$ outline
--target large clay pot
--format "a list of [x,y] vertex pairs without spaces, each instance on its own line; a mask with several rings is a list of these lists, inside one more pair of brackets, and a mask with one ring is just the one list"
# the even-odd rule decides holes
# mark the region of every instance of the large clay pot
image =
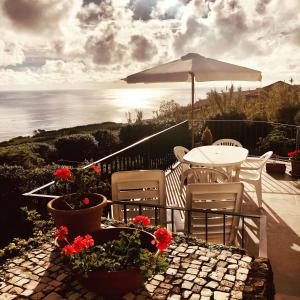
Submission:
[[80,194],[71,194],[59,197],[52,200],[47,204],[48,211],[52,214],[56,226],[67,226],[69,230],[69,237],[73,237],[77,235],[83,235],[88,233],[92,233],[100,229],[101,229],[101,219],[103,208],[107,205],[107,201],[106,197],[100,194],[90,193],[80,195],[83,198],[88,197],[93,205],[93,206],[85,208],[80,209],[72,210],[68,207],[64,201],[66,198],[75,197],[79,197]]
[[[131,291],[135,291],[144,285],[144,280],[137,269],[129,269],[127,270],[123,270],[111,272],[101,271],[92,271],[88,273],[88,278],[77,276],[78,281],[87,289],[95,293],[108,297],[112,297],[121,296]],[[120,232],[124,231],[128,233],[132,232],[135,229],[126,227],[120,227],[116,228],[111,228],[103,229],[92,234],[96,245],[104,243],[118,238]],[[146,248],[153,253],[157,250],[155,246],[150,243],[155,237],[151,234],[145,231],[141,231],[141,242],[142,248]]]
[[292,158],[291,163],[292,168],[291,173],[292,176],[298,176],[296,177],[300,176],[300,161],[294,160]]
[[284,174],[286,170],[286,165],[282,163],[267,163],[266,165],[266,169],[267,173],[273,174],[272,173],[280,174]]

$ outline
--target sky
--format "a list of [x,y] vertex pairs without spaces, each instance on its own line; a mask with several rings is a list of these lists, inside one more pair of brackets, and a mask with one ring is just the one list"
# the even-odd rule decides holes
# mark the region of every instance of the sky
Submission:
[[105,86],[119,84],[120,79],[144,69],[176,59],[189,52],[199,53],[204,56],[260,70],[263,77],[262,85],[279,80],[287,81],[292,77],[295,83],[300,83],[300,0],[116,0],[0,0],[0,90],[36,89],[83,88],[97,87],[101,83]]

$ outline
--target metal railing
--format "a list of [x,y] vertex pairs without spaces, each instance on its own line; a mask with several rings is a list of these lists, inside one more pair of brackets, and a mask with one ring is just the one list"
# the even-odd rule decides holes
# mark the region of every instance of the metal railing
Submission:
[[[245,245],[245,223],[245,219],[250,219],[253,221],[257,220],[259,224],[259,234],[258,232],[259,248],[258,250],[259,256],[267,257],[267,246],[265,237],[266,223],[266,215],[248,214],[243,214],[234,212],[206,209],[193,208],[187,209],[182,207],[168,206],[149,204],[132,201],[124,200],[120,201],[110,201],[110,206],[117,205],[121,205],[123,208],[124,223],[128,223],[129,219],[127,216],[128,207],[131,206],[138,208],[136,210],[137,215],[143,215],[143,208],[148,208],[154,209],[154,222],[155,226],[160,225],[159,222],[159,212],[162,210],[171,211],[171,220],[167,220],[167,224],[171,225],[171,231],[176,233],[175,218],[175,211],[184,212],[187,217],[187,229],[185,233],[190,236],[191,232],[192,213],[199,213],[205,215],[205,228],[203,233],[202,233],[205,237],[205,241],[208,242],[209,236],[209,215],[221,215],[223,220],[223,225],[222,234],[223,238],[222,241],[225,246],[226,242],[226,234],[229,234],[226,231],[226,217],[240,217],[240,224],[236,231],[240,231],[240,247],[244,249]],[[108,217],[113,217],[110,209]]]
[[[209,119],[205,120],[197,120],[198,126],[198,133],[200,133],[203,126],[207,126],[211,131],[214,140],[226,138],[231,138],[239,141],[244,147],[248,149],[251,155],[260,155],[269,150],[272,150],[283,157],[287,157],[287,153],[300,146],[300,126],[265,121],[247,120],[212,120]],[[263,140],[274,128],[281,132],[282,132],[285,139],[287,140],[280,142],[274,140],[270,142],[270,146],[273,149],[267,149],[265,145],[262,144]]]
[[[109,180],[112,172],[137,169],[159,169],[166,170],[172,167],[172,165],[177,161],[173,153],[173,147],[178,145],[189,146],[187,141],[190,141],[190,135],[188,127],[188,120],[184,121],[146,137],[134,143],[115,152],[82,167],[84,169],[88,168],[95,164],[101,163],[101,177],[105,180]],[[46,198],[53,198],[59,196],[51,194],[50,187],[54,185],[54,180],[44,185],[34,189],[29,192],[23,194],[23,196]],[[183,135],[186,140],[181,140]]]

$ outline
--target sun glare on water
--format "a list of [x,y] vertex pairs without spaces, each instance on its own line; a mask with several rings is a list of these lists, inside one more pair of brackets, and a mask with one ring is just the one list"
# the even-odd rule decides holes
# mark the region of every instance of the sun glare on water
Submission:
[[152,107],[154,108],[158,106],[160,101],[162,100],[163,92],[161,89],[141,88],[135,88],[133,89],[125,89],[119,90],[120,92],[118,96],[117,103],[118,101],[118,106],[125,111],[135,109],[146,109]]

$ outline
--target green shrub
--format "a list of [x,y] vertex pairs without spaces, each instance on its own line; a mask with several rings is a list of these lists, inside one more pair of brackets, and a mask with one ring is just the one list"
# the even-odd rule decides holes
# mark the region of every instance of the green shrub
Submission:
[[39,153],[35,152],[33,148],[32,149],[32,144],[24,144],[22,145],[13,146],[1,147],[0,150],[0,164],[19,165],[29,168],[33,166],[40,166],[45,164],[45,160],[41,157]]
[[284,106],[279,109],[278,109],[276,117],[277,117],[277,121],[284,124],[295,124],[295,118],[297,114],[300,110],[300,105],[296,105],[290,106],[292,105],[286,105],[288,106]]
[[279,125],[279,127],[274,128],[265,138],[261,138],[258,144],[259,149],[260,153],[263,153],[267,151],[272,151],[277,154],[286,157],[288,152],[292,151],[295,147],[295,143],[296,143],[295,139],[291,139],[286,137],[286,132],[282,130]]
[[201,139],[201,144],[204,145],[211,145],[213,141],[213,137],[209,128],[207,127],[206,126],[202,134]]
[[[0,235],[0,246],[6,244],[14,237],[25,237],[31,234],[31,228],[25,220],[24,214],[18,209],[21,207],[31,205],[31,198],[22,196],[22,194],[51,181],[53,177],[53,171],[58,167],[54,165],[50,166],[30,169],[26,169],[21,166],[0,165],[0,199],[1,203],[0,222],[0,228],[5,228],[5,230],[1,230]],[[45,211],[46,200],[38,197],[36,207],[39,207],[41,211]]]
[[117,139],[114,134],[107,130],[100,130],[93,133],[93,135],[98,143],[98,153],[99,157],[103,157],[114,152],[117,148],[118,143],[117,140]]
[[55,146],[58,152],[58,157],[61,159],[73,161],[80,161],[88,160],[93,158],[97,156],[98,143],[94,137],[89,134],[76,134],[67,136],[59,138],[55,142]]
[[57,159],[57,151],[55,147],[54,146],[47,143],[32,143],[31,146],[33,152],[38,154],[44,159],[46,163],[48,163],[52,162]]
[[298,111],[295,116],[294,119],[295,124],[298,126],[300,126],[300,111]]

